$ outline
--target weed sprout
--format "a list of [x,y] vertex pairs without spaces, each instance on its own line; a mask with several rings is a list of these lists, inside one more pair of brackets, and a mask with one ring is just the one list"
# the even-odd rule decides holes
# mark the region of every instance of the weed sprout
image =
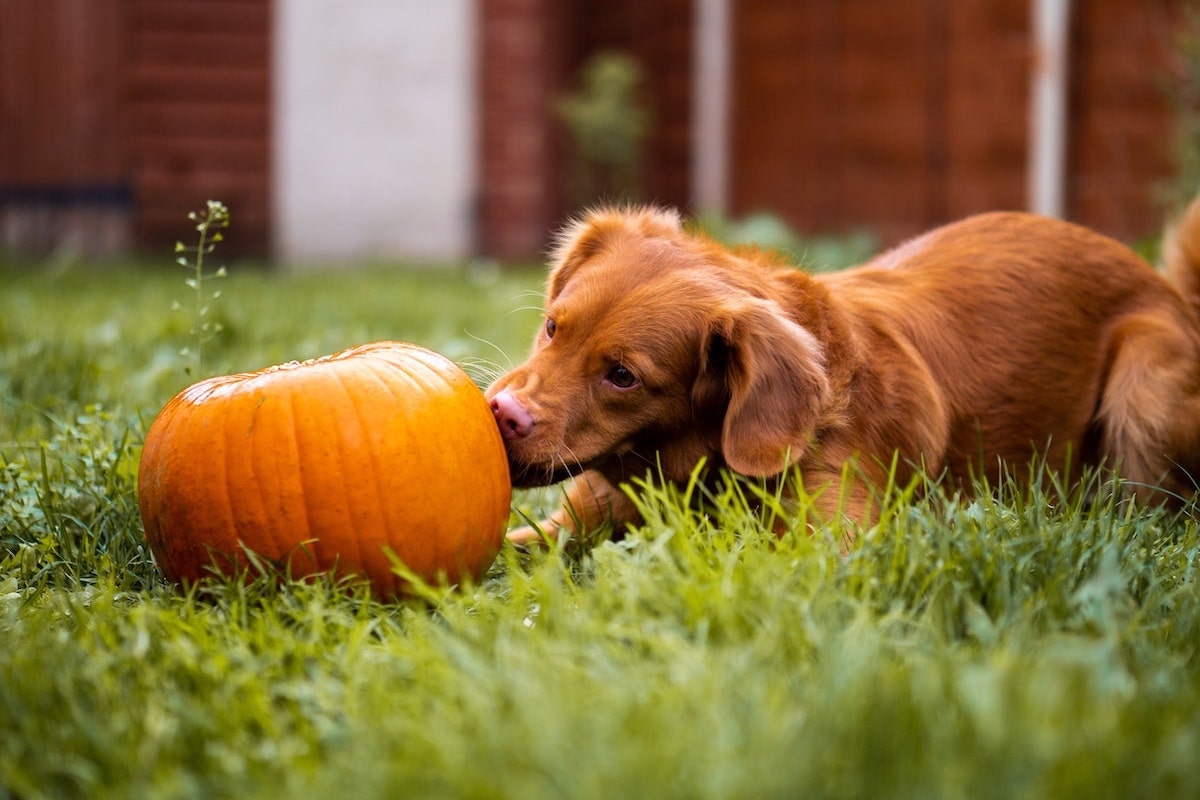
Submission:
[[[222,324],[209,319],[211,302],[219,298],[221,293],[219,289],[206,294],[204,287],[204,281],[225,277],[227,273],[224,266],[207,273],[204,266],[205,256],[213,253],[217,243],[223,241],[222,230],[228,228],[230,220],[228,208],[221,201],[209,200],[204,210],[187,214],[189,219],[195,223],[195,229],[198,233],[198,243],[192,248],[177,240],[175,247],[176,262],[191,273],[184,283],[194,292],[193,319],[189,333],[195,337],[195,375],[189,367],[185,367],[185,371],[194,377],[203,377],[204,367],[203,354],[204,346],[222,331]],[[190,347],[180,349],[180,355],[186,358],[193,353]],[[172,309],[181,310],[182,304],[175,302]]]

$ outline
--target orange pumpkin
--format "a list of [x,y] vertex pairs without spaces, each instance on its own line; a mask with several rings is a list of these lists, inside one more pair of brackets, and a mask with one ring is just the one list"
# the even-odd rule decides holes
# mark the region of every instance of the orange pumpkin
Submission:
[[378,341],[304,363],[293,362],[255,372],[211,378],[190,386],[167,404],[148,430],[138,476],[139,504],[147,540],[164,575],[177,582],[192,583],[211,572],[247,565],[244,549],[289,568],[294,577],[329,571],[365,575],[380,596],[403,594],[407,584],[395,575],[388,548],[414,573],[429,582],[482,578],[501,547],[509,513],[511,486],[503,443],[487,400],[465,373],[445,357],[411,344]]

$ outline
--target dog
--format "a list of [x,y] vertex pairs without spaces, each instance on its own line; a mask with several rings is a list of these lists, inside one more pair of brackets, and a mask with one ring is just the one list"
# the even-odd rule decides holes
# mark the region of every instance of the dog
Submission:
[[507,450],[514,487],[532,487],[572,479],[562,506],[546,520],[508,533],[515,544],[639,522],[637,507],[623,486],[640,479],[687,482],[702,459],[710,470],[773,480],[796,468],[818,514],[868,526],[878,513],[877,490],[889,480],[903,484],[919,473],[944,477],[968,488],[979,478],[1026,477],[1036,456],[1052,471],[1082,464],[1114,469],[1141,499],[1180,504],[1193,494],[1200,475],[1200,199],[1190,206],[1164,241],[1165,276],[1119,242],[1076,224],[1019,212],[987,212],[928,232],[850,270],[814,275],[756,248],[729,248],[684,224],[678,212],[654,207],[598,208],[567,224],[552,246],[544,317],[528,360],[495,380],[486,392]]

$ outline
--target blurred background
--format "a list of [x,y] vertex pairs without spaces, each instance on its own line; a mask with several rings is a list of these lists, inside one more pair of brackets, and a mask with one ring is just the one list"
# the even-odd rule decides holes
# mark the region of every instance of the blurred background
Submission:
[[636,200],[674,205],[717,221],[752,217],[807,234],[867,232],[886,245],[942,222],[987,209],[1025,208],[1076,220],[1128,241],[1155,234],[1172,206],[1199,186],[1196,154],[1200,27],[1194,0],[441,0],[0,0],[0,250],[28,259],[66,252],[86,257],[162,252],[187,232],[186,214],[213,198],[226,202],[233,217],[224,252],[293,267],[401,259],[537,259],[555,226],[578,207],[602,200]]

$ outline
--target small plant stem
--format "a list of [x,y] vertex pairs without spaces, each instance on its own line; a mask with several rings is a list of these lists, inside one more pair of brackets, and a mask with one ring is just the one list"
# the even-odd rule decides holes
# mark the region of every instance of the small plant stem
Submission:
[[[189,213],[188,218],[194,222],[199,236],[197,245],[192,249],[181,242],[176,243],[176,253],[195,252],[195,261],[190,263],[186,256],[179,256],[176,260],[181,266],[191,269],[194,275],[185,282],[194,290],[194,318],[191,332],[196,336],[196,368],[198,373],[204,373],[204,342],[221,331],[220,323],[211,324],[206,320],[209,310],[209,301],[219,296],[219,290],[206,297],[204,290],[204,279],[222,277],[226,274],[223,267],[210,274],[204,272],[205,256],[214,251],[216,246],[223,238],[219,229],[229,227],[229,211],[222,202],[209,200],[204,211]],[[189,349],[185,348],[180,353],[186,355]]]
[[[211,218],[211,214],[205,214],[203,221],[197,226],[199,233],[199,241],[196,249],[195,268],[195,315],[196,325],[199,327],[205,314],[205,301],[202,290],[202,284],[204,276],[203,269],[204,256],[206,251],[208,228]],[[197,350],[196,355],[198,376],[202,376],[204,371],[203,364],[204,336],[202,330],[197,330]]]

